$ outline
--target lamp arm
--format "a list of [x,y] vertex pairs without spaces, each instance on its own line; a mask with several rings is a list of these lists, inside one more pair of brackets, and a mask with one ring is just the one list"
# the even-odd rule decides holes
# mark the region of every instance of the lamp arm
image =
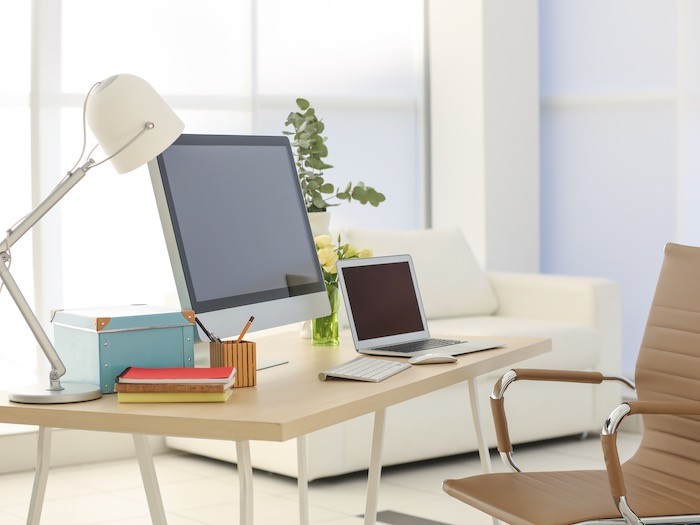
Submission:
[[6,254],[15,243],[25,234],[83,178],[88,170],[109,160],[126,149],[140,138],[145,133],[156,128],[153,122],[147,121],[141,130],[116,151],[106,158],[96,163],[93,159],[89,159],[80,167],[69,173],[49,195],[35,208],[17,224],[12,229],[8,230],[6,238],[0,244],[0,262],[6,263],[9,258]]
[[35,315],[20,290],[5,264],[0,264],[0,277],[24,318],[42,350],[46,357],[50,363],[52,368],[49,374],[50,384],[49,390],[61,390],[59,378],[66,373],[66,369],[56,351]]
[[0,242],[0,254],[5,253],[23,236],[51,209],[81,180],[89,169],[96,163],[90,158],[85,164],[67,175],[65,179],[37,206],[12,229],[7,232],[7,237]]
[[59,379],[66,373],[66,369],[58,354],[11,274],[6,264],[10,260],[9,249],[25,234],[82,179],[95,162],[89,159],[85,164],[72,172],[51,192],[49,196],[17,224],[15,228],[8,231],[7,236],[0,244],[0,277],[10,295],[13,299],[46,357],[50,363],[52,368],[49,375],[50,383],[49,390],[62,390]]

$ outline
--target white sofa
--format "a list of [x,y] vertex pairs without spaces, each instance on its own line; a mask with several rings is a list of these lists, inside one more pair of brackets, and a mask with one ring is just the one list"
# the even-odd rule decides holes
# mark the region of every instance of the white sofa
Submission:
[[[621,312],[619,290],[615,283],[601,278],[509,273],[485,273],[479,267],[459,229],[400,232],[348,230],[343,238],[357,248],[371,248],[376,256],[411,252],[432,335],[540,336],[552,338],[552,352],[525,361],[517,366],[581,370],[596,370],[619,375],[621,366]],[[461,384],[391,407],[387,410],[383,464],[389,465],[476,451],[476,437],[472,427],[466,383]],[[506,397],[506,406],[513,443],[520,443],[599,430],[605,418],[620,401],[620,388],[615,385],[554,384],[539,382],[521,382],[510,388]],[[366,469],[369,462],[372,425],[372,415],[367,415],[307,436],[309,479],[315,479]],[[284,443],[251,442],[252,463],[255,468],[290,476],[297,475],[296,442],[292,440]],[[229,461],[235,461],[235,445],[227,442],[168,437],[167,444],[174,448]],[[496,446],[488,399],[493,384],[505,369],[480,378],[478,389],[489,445]]]

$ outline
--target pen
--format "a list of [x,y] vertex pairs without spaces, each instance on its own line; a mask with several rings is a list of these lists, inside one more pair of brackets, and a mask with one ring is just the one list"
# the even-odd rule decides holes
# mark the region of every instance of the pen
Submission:
[[241,332],[237,340],[236,339],[236,344],[241,342],[244,336],[250,327],[254,319],[254,316],[251,316]]
[[197,316],[195,319],[197,323],[211,341],[214,342],[221,343],[221,339],[215,334],[213,332],[209,332],[204,326]]

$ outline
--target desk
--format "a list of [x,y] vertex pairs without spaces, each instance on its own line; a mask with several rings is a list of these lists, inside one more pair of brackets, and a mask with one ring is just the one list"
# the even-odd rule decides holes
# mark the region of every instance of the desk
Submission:
[[374,428],[365,517],[365,524],[375,524],[376,517],[385,410],[389,406],[464,381],[469,385],[473,420],[479,439],[479,449],[483,470],[490,471],[488,450],[484,442],[476,396],[475,380],[478,376],[550,350],[550,340],[533,338],[499,338],[505,347],[461,356],[457,363],[415,366],[380,383],[368,383],[342,380],[318,381],[318,372],[356,357],[351,338],[346,336],[339,347],[313,347],[308,339],[300,339],[297,333],[286,333],[257,339],[258,359],[289,359],[289,364],[259,371],[257,387],[237,389],[227,403],[135,404],[118,404],[115,395],[106,395],[95,401],[62,405],[29,405],[9,402],[5,392],[0,393],[0,423],[39,425],[38,461],[28,523],[39,523],[49,464],[51,428],[79,429],[133,434],[152,519],[157,524],[166,523],[155,472],[146,439],[147,435],[177,436],[231,440],[236,442],[241,480],[241,524],[253,525],[252,471],[249,446],[249,440],[285,441],[297,437],[299,472],[300,519],[303,524],[308,522],[307,480],[305,474],[305,434],[369,413],[375,413]]

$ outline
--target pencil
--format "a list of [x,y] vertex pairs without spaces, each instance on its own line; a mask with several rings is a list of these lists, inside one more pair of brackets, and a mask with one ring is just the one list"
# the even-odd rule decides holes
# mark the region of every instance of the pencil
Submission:
[[254,316],[251,316],[241,332],[237,340],[236,339],[236,344],[241,342],[244,336],[250,327],[254,319]]

